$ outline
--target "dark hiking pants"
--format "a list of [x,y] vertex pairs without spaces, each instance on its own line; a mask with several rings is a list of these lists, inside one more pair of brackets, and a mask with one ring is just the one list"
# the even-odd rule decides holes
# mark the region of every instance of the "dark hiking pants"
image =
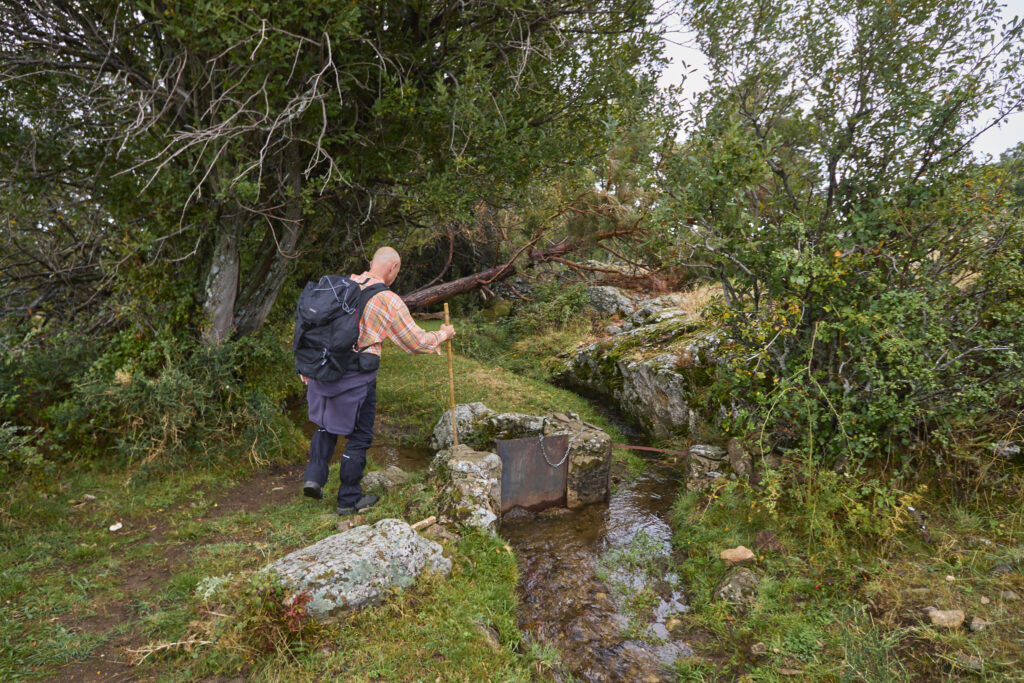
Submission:
[[[339,474],[340,482],[338,497],[338,507],[353,507],[362,495],[360,484],[366,462],[366,452],[372,444],[376,405],[376,379],[368,387],[366,397],[359,409],[352,432],[347,435],[347,442],[342,456]],[[306,468],[305,480],[315,482],[322,487],[327,483],[329,466],[339,435],[332,434],[321,428],[314,433],[311,440],[309,458]]]

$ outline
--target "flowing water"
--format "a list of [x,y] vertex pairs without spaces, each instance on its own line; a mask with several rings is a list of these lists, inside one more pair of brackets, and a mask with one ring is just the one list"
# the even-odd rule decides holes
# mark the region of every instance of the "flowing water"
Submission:
[[678,486],[677,474],[651,460],[644,474],[625,478],[614,489],[607,505],[591,505],[578,510],[551,510],[537,515],[523,514],[502,520],[501,533],[516,550],[522,569],[520,627],[534,639],[557,648],[567,672],[583,681],[675,681],[670,665],[677,657],[693,655],[688,645],[674,638],[669,629],[675,616],[687,611],[678,578],[667,571],[671,534],[667,517]]
[[[538,514],[517,510],[503,518],[500,533],[515,548],[521,570],[519,623],[528,637],[557,649],[567,674],[591,683],[675,680],[670,666],[677,657],[693,655],[689,645],[674,638],[670,630],[673,618],[687,610],[678,578],[667,572],[671,533],[667,518],[679,484],[678,472],[650,458],[643,474],[618,477],[608,503],[591,505],[576,510],[554,509]],[[368,458],[383,468],[393,464],[409,472],[426,469],[433,454],[426,449],[375,444],[368,452]],[[298,423],[304,423],[304,411],[293,413]],[[309,435],[316,427],[305,422]]]

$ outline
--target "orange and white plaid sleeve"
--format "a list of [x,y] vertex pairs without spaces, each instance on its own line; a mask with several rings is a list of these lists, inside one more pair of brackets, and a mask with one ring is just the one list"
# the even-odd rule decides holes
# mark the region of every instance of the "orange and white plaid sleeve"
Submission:
[[360,337],[360,346],[379,354],[381,342],[386,338],[390,339],[403,350],[409,353],[440,353],[439,348],[444,339],[441,332],[428,332],[419,327],[412,318],[408,308],[398,295],[391,291],[384,291],[370,299],[361,318],[362,327]]

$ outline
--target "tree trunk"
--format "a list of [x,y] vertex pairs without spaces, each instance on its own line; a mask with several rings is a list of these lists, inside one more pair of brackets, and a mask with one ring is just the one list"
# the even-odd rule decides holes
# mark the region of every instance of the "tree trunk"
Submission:
[[209,345],[219,344],[230,336],[234,323],[234,308],[238,290],[239,272],[238,227],[236,222],[231,221],[229,225],[220,225],[207,276],[205,290],[204,312],[207,318],[207,325],[203,332],[203,343]]
[[267,247],[272,250],[269,268],[259,266],[264,259],[256,258],[258,272],[254,275],[262,280],[254,283],[251,296],[240,302],[236,314],[236,337],[244,337],[260,329],[268,316],[288,276],[292,272],[297,254],[297,248],[303,226],[302,168],[297,149],[293,147],[289,153],[286,180],[288,187],[288,197],[283,219],[277,222],[276,240],[272,240]]
[[[440,284],[410,293],[402,298],[411,311],[444,301],[456,295],[470,291],[484,285],[505,279],[518,272],[513,262],[509,262],[450,282]],[[584,246],[584,242],[564,242],[551,248],[531,253],[522,265],[524,269],[543,262],[551,260]]]

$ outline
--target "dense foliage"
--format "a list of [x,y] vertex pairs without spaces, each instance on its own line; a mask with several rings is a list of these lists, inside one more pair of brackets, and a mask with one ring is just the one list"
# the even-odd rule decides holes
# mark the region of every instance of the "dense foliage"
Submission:
[[[129,7],[110,0],[0,4],[0,273],[4,362],[11,371],[2,386],[3,439],[24,463],[74,453],[113,452],[132,463],[175,459],[197,446],[221,443],[231,433],[241,441],[265,443],[246,429],[263,429],[270,406],[279,411],[282,383],[290,380],[286,348],[272,323],[287,324],[295,283],[327,271],[359,269],[380,242],[400,246],[409,257],[401,289],[508,258],[578,197],[588,195],[621,129],[637,123],[653,106],[660,48],[651,3],[509,2],[354,3],[144,2]],[[41,450],[31,450],[26,434],[45,426]],[[258,359],[278,373],[251,373]]]
[[[77,200],[111,216],[101,236],[86,230],[76,240],[110,251],[107,259],[86,263],[99,276],[126,257],[141,267],[152,261],[186,261],[187,294],[200,300],[203,313],[188,321],[213,342],[258,331],[297,262],[309,264],[311,270],[359,262],[379,239],[400,239],[412,232],[445,233],[446,223],[472,220],[479,204],[501,207],[544,184],[573,181],[586,163],[604,154],[611,119],[629,110],[643,110],[653,94],[659,42],[648,24],[650,3],[496,2],[448,3],[268,3],[196,1],[141,3],[129,12],[120,2],[93,0],[74,4],[4,2],[0,32],[0,92],[8,200],[25,191],[60,208],[61,216],[17,216],[25,232],[18,245],[30,257],[40,250],[32,237],[61,235],[60,247],[74,246],[77,220],[64,235],[66,206]],[[3,272],[12,283],[30,277],[9,261]],[[28,290],[10,304],[39,308]]]
[[703,254],[724,286],[727,301],[719,316],[732,341],[731,360],[721,369],[718,394],[728,416],[726,429],[766,448],[776,445],[833,463],[924,456],[940,461],[953,444],[990,447],[993,436],[1015,429],[1024,377],[1018,324],[1024,315],[1024,229],[1006,169],[973,163],[969,145],[981,130],[972,124],[990,107],[1000,116],[1019,107],[1024,95],[1024,24],[1019,20],[1000,28],[996,3],[967,0],[754,3],[708,0],[693,3],[688,18],[710,60],[712,85],[695,107],[690,138],[668,156],[665,168],[667,198],[661,225],[676,239]]

